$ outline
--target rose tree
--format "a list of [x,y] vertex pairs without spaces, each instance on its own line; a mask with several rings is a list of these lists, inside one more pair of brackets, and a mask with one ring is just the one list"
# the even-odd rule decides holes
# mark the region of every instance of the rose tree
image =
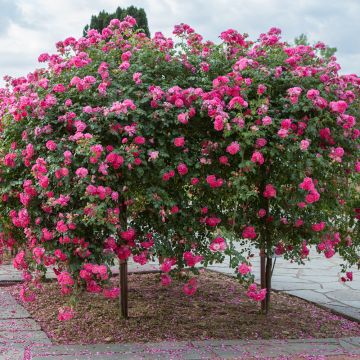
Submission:
[[[100,33],[90,29],[85,37],[77,40],[71,37],[57,43],[58,55],[41,54],[39,60],[48,66],[19,79],[8,78],[8,86],[0,91],[1,141],[1,220],[3,228],[0,245],[18,249],[13,266],[23,271],[25,282],[21,295],[24,301],[34,300],[37,283],[49,267],[54,269],[62,294],[69,297],[69,306],[82,289],[112,298],[119,297],[119,288],[109,288],[110,267],[117,258],[121,265],[122,314],[127,317],[126,266],[129,257],[142,265],[155,257],[159,257],[162,285],[169,285],[173,274],[186,268],[197,274],[197,266],[223,261],[228,254],[239,279],[250,284],[254,279],[251,270],[251,259],[256,248],[261,254],[261,290],[251,283],[247,295],[257,301],[262,301],[263,311],[267,311],[270,298],[272,257],[274,253],[299,262],[308,257],[311,244],[328,258],[339,252],[350,265],[356,262],[359,243],[359,207],[358,185],[360,168],[358,111],[359,77],[339,75],[335,58],[325,59],[320,54],[324,44],[291,46],[281,41],[280,30],[274,28],[254,42],[234,30],[223,31],[220,44],[207,43],[189,25],[175,26],[176,43],[157,32],[152,40],[140,32],[133,31],[134,19],[129,16],[122,21],[115,19]],[[190,296],[196,291],[196,277],[192,277],[184,284],[184,292]],[[74,314],[72,306],[59,310],[59,320],[69,320]],[[346,280],[353,276],[348,271]]]

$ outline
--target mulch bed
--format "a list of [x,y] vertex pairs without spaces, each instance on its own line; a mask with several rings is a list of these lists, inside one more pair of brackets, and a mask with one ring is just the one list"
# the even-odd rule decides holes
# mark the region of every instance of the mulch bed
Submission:
[[0,255],[0,265],[2,264],[7,265],[12,264],[13,258],[14,257],[11,253],[10,251],[6,250],[1,254]]
[[[198,290],[191,298],[183,293],[181,281],[174,280],[170,287],[162,287],[159,283],[159,274],[129,274],[129,320],[123,320],[119,315],[119,301],[106,299],[102,295],[83,293],[75,308],[76,314],[72,320],[63,322],[57,320],[57,308],[66,305],[69,298],[60,294],[58,286],[55,282],[45,283],[37,296],[37,301],[23,304],[55,344],[74,344],[142,342],[150,342],[178,340],[235,339],[279,339],[302,338],[331,338],[353,336],[360,336],[360,325],[329,312],[303,300],[281,293],[272,293],[272,305],[270,313],[266,316],[259,314],[259,304],[247,298],[245,288],[234,279],[222,274],[206,271],[198,277]],[[18,298],[19,284],[8,288],[10,292]],[[116,284],[119,279],[115,277],[111,280]]]

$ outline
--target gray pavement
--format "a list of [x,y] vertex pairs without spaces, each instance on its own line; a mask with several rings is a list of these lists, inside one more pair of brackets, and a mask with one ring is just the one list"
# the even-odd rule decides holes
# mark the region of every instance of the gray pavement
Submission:
[[360,337],[352,338],[303,340],[255,340],[251,341],[231,340],[219,340],[176,342],[117,344],[73,345],[53,345],[43,344],[31,345],[26,348],[20,345],[15,346],[0,355],[0,359],[23,360],[78,360],[92,359],[105,360],[109,359],[134,360],[146,359],[151,360],[210,359],[294,359],[294,357],[310,359],[324,359],[328,356],[338,356],[345,360],[360,354]]
[[19,360],[25,359],[24,354],[28,347],[34,344],[51,344],[51,343],[46,334],[41,329],[39,325],[31,318],[29,312],[20,305],[15,300],[4,288],[0,288],[0,360]]

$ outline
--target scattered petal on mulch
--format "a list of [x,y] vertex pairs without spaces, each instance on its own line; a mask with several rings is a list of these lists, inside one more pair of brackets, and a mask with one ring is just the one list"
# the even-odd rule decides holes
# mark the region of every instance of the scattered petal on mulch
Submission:
[[2,264],[7,265],[12,264],[13,258],[14,257],[11,253],[10,251],[6,250],[4,252],[0,254],[0,264]]
[[[282,293],[272,293],[272,307],[269,316],[264,316],[259,313],[259,304],[247,298],[245,288],[235,280],[225,275],[207,271],[199,276],[197,293],[190,298],[182,292],[183,283],[175,280],[169,287],[162,287],[159,283],[159,274],[129,274],[129,320],[123,320],[119,315],[119,301],[106,299],[101,295],[86,293],[82,294],[75,308],[76,314],[72,320],[63,322],[57,321],[57,312],[59,307],[67,305],[69,298],[60,294],[57,282],[45,283],[35,302],[23,304],[45,331],[54,343],[63,344],[75,343],[152,342],[168,340],[243,339],[333,338],[331,337],[360,336],[360,324],[342,318],[305,301]],[[10,292],[16,296],[20,287],[16,285],[8,288]],[[113,278],[114,285],[118,283],[118,278]]]

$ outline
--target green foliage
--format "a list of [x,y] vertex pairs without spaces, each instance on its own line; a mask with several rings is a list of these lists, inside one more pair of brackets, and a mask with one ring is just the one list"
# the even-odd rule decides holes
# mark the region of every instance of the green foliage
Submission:
[[126,8],[117,7],[114,13],[109,13],[104,10],[100,11],[98,15],[92,15],[90,23],[85,26],[83,32],[83,36],[86,36],[88,30],[93,29],[98,30],[100,34],[104,28],[108,26],[109,22],[113,19],[124,19],[127,15],[131,16],[137,20],[137,25],[134,29],[139,29],[145,33],[150,38],[150,30],[149,30],[147,17],[144,9],[135,7],[136,6],[130,6]]
[[[331,58],[336,53],[337,49],[336,47],[332,47],[328,46],[325,45],[324,47],[320,49],[320,52],[321,56],[327,59]],[[306,34],[303,33],[294,39],[294,43],[297,45],[304,45],[308,46],[311,44],[310,43]]]

